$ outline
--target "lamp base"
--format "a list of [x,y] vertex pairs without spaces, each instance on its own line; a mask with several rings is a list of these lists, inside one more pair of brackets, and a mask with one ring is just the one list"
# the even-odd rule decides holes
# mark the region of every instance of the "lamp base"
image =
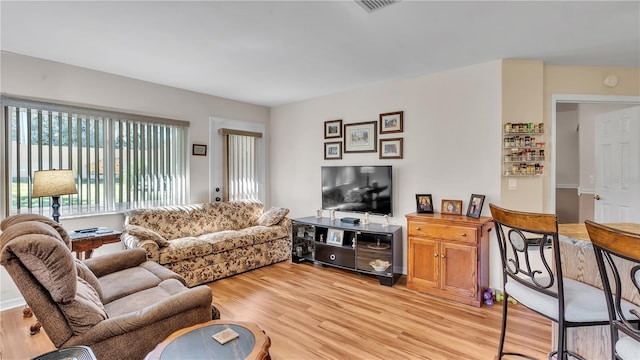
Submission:
[[59,212],[59,206],[60,208],[59,200],[60,196],[52,196],[52,201],[53,201],[52,205],[53,211],[52,216],[54,220],[54,221],[59,222],[60,213]]

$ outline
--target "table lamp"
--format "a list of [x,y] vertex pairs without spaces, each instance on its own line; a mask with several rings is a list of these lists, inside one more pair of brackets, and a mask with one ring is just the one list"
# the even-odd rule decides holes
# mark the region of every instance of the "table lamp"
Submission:
[[58,223],[60,214],[58,210],[60,206],[59,199],[61,195],[77,194],[77,188],[72,170],[43,170],[39,171],[35,171],[33,181],[32,198],[51,196],[53,201],[52,205],[53,211],[52,217]]

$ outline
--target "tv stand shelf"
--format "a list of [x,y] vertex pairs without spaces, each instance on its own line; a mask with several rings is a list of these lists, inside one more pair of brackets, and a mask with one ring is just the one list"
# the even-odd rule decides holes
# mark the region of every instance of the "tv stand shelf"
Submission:
[[[403,265],[402,236],[402,227],[393,225],[384,227],[380,224],[354,224],[328,218],[317,218],[312,216],[292,219],[292,261],[298,263],[308,261],[377,276],[381,285],[392,286],[402,273]],[[369,264],[376,260],[387,261],[391,264],[385,270],[377,271]],[[331,240],[335,241],[338,236],[341,243],[332,244]],[[329,238],[333,232],[333,238]]]

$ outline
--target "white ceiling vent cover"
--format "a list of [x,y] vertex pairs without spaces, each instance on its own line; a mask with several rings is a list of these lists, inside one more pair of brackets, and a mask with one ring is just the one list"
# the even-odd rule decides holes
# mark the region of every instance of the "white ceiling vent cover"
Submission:
[[353,0],[366,11],[370,13],[374,11],[379,10],[383,8],[393,4],[399,1],[400,0]]

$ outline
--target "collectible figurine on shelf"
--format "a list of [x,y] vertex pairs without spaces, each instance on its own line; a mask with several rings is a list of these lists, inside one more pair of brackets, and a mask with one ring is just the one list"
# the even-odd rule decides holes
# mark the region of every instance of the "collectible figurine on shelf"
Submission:
[[382,225],[384,227],[388,227],[390,225],[389,222],[389,217],[388,215],[384,215],[384,221]]
[[336,214],[335,210],[331,210],[331,219],[332,221],[336,220]]
[[365,212],[364,216],[363,225],[368,225],[370,223],[369,216],[369,212]]
[[316,218],[320,219],[323,216],[321,208],[320,210],[319,208],[316,212]]

